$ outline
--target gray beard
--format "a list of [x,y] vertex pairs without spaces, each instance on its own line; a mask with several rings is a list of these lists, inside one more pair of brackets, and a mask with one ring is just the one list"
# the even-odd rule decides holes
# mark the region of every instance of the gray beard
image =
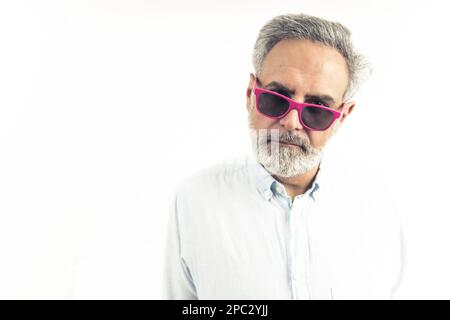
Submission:
[[[305,174],[320,163],[322,156],[322,148],[315,148],[310,145],[308,139],[296,136],[289,132],[285,132],[280,135],[278,129],[269,129],[270,133],[265,129],[251,129],[252,147],[254,154],[259,163],[261,163],[270,174],[285,178],[289,178]],[[292,147],[278,143],[281,142],[291,142],[297,145]]]

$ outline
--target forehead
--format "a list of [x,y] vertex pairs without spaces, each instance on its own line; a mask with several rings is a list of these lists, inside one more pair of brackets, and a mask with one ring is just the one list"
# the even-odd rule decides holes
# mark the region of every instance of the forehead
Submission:
[[263,62],[260,79],[265,84],[273,81],[277,81],[295,91],[295,95],[316,94],[328,94],[337,100],[341,100],[348,83],[348,71],[346,62],[343,56],[335,49],[318,43],[305,40],[291,39],[279,41],[269,52]]

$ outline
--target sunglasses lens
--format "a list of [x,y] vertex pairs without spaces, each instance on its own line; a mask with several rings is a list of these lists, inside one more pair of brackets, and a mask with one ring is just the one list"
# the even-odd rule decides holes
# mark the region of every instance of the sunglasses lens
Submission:
[[259,97],[258,103],[258,107],[259,111],[265,115],[272,117],[277,117],[281,116],[288,110],[289,106],[289,102],[281,97],[273,94],[265,93],[261,93]]
[[321,108],[310,106],[306,106],[308,107],[303,108],[301,116],[304,124],[313,129],[322,130],[326,129],[330,125],[333,120],[333,114],[331,111]]

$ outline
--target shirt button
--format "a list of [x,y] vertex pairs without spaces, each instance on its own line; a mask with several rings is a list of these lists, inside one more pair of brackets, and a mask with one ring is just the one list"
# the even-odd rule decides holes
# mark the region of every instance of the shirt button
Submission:
[[282,194],[282,188],[278,185],[276,185],[276,192],[280,194]]

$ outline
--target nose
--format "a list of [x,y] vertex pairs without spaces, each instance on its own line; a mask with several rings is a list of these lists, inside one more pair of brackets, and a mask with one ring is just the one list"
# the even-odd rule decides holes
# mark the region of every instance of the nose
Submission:
[[280,120],[280,124],[287,130],[292,131],[298,131],[303,129],[303,127],[300,122],[299,119],[298,111],[294,109],[295,110],[292,110],[285,116]]

